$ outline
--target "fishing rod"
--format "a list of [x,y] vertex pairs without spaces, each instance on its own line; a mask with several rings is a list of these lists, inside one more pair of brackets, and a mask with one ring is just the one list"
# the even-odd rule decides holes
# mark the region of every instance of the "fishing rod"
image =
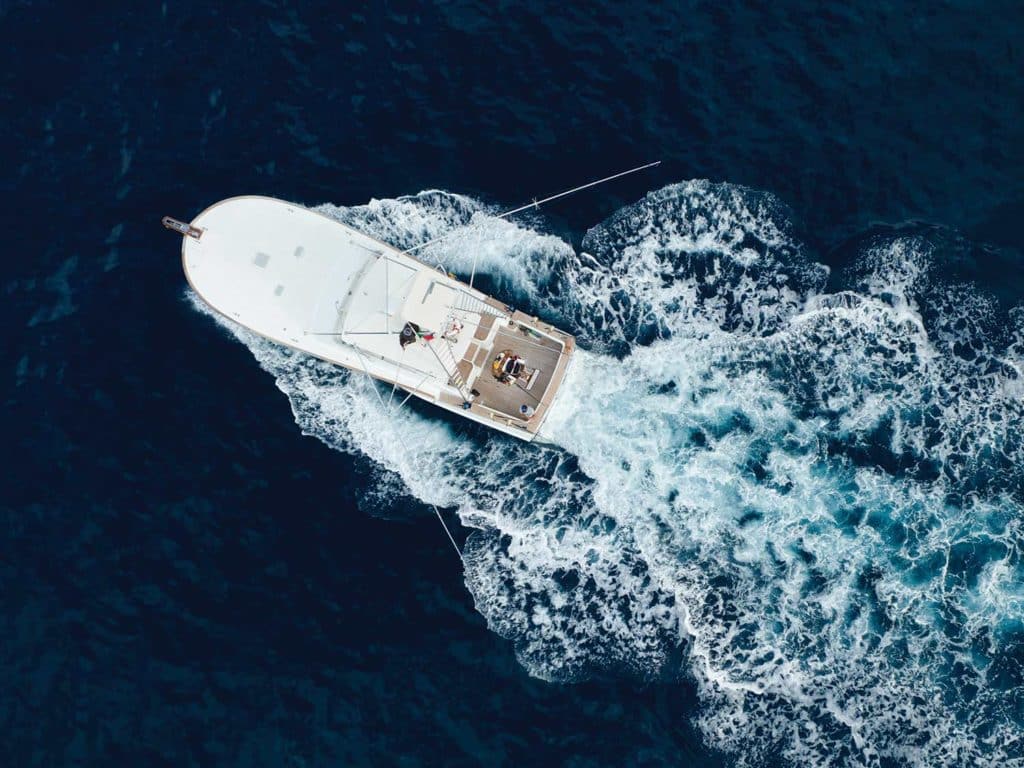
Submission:
[[[601,184],[616,179],[659,165],[661,161],[659,160],[627,170],[563,191],[540,200],[537,200],[499,214],[494,218],[502,219],[529,209],[536,209],[541,205],[552,201]],[[447,238],[456,232],[458,227],[440,236],[405,250],[403,253],[409,254]]]

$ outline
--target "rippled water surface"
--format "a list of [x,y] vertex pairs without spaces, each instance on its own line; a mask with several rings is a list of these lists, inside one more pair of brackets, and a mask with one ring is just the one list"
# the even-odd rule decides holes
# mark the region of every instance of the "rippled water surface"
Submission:
[[[202,7],[132,7],[103,18],[52,5],[4,7],[8,265],[5,281],[7,476],[3,491],[2,716],[17,765],[430,765],[434,764],[956,766],[1024,764],[1024,263],[1017,223],[1023,202],[1017,8],[940,6],[821,13],[816,6],[759,10],[596,5],[555,12],[458,4],[409,12],[266,4],[237,18]],[[221,196],[255,192],[297,200],[402,248],[451,231],[426,253],[493,292],[578,334],[581,350],[546,426],[552,446],[525,445],[415,403],[400,411],[383,407],[366,380],[277,346],[216,318],[183,286],[175,239],[158,230],[160,214],[188,217]],[[659,156],[659,170],[508,222],[496,210]],[[465,552],[457,561],[428,505],[439,506]]]

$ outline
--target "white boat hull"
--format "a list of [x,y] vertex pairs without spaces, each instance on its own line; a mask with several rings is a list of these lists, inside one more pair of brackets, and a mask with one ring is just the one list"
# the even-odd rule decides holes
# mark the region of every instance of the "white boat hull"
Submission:
[[[550,410],[576,344],[568,334],[511,309],[413,257],[315,211],[272,198],[247,196],[225,199],[202,212],[188,225],[167,225],[183,233],[182,264],[191,288],[215,311],[267,339],[386,382],[457,415],[524,440],[539,440],[541,427]],[[541,360],[545,370],[534,369],[532,379],[542,378],[540,385],[507,376],[501,387],[494,358],[500,347],[524,360]],[[400,345],[399,335],[409,323],[423,334],[414,344]]]

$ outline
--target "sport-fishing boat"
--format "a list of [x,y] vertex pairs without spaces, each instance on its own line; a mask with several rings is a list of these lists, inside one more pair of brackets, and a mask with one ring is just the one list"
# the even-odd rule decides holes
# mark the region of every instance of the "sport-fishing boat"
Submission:
[[[187,279],[194,292],[217,313],[267,339],[366,375],[390,386],[389,402],[397,390],[407,393],[399,406],[414,395],[450,412],[526,441],[544,440],[542,428],[557,399],[576,347],[574,336],[480,291],[439,267],[421,261],[411,254],[428,243],[403,251],[301,205],[268,197],[243,196],[226,199],[209,207],[188,223],[164,216],[163,226],[182,235],[182,262]],[[649,166],[653,163],[567,191],[502,214],[506,216]]]

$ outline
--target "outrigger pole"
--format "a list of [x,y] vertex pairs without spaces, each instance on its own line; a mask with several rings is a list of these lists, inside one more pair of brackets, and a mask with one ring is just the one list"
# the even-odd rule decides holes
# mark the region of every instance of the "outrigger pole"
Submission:
[[[532,208],[535,209],[546,203],[630,174],[659,165],[661,161],[659,160],[602,178],[588,183],[524,205],[499,214],[495,217],[501,219]],[[407,249],[403,253],[409,254],[437,242],[446,239],[458,230],[454,229],[447,233]]]

